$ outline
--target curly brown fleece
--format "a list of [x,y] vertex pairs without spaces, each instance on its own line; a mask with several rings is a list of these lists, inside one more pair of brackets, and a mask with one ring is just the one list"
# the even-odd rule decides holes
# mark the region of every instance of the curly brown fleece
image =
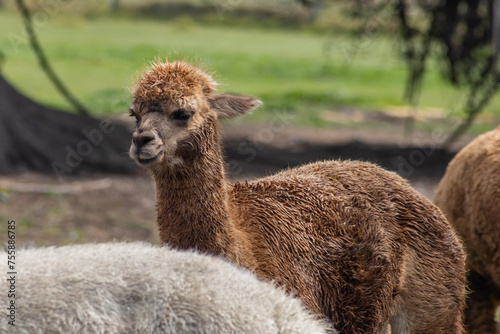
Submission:
[[[158,224],[161,241],[182,249],[195,248],[204,252],[221,255],[243,267],[250,268],[261,278],[272,280],[299,296],[310,309],[330,319],[340,333],[378,333],[390,322],[392,333],[464,333],[461,318],[465,295],[465,256],[453,230],[437,207],[414,190],[399,176],[368,163],[351,161],[325,161],[287,170],[264,179],[234,184],[225,180],[225,166],[222,153],[218,119],[231,117],[253,110],[260,102],[251,97],[205,92],[199,88],[176,101],[158,91],[154,103],[163,107],[148,109],[148,101],[140,94],[135,96],[132,112],[139,121],[131,148],[131,156],[151,171],[156,183]],[[176,72],[175,81],[169,78],[177,63],[166,72],[167,62],[155,73],[162,76],[163,91],[175,90],[181,72]],[[187,104],[191,118],[174,127],[172,118]],[[174,146],[167,138],[175,133],[180,138]],[[147,88],[149,80],[139,81],[139,87]],[[166,156],[172,147],[176,147],[174,157]],[[196,87],[203,87],[203,78]]]
[[500,303],[500,162],[500,126],[494,130],[480,136],[460,151],[450,163],[445,174],[438,187],[434,201],[441,208],[464,242],[467,252],[467,262],[470,269],[469,280],[471,289],[466,316],[466,322],[472,334],[497,334],[494,318],[495,309]]

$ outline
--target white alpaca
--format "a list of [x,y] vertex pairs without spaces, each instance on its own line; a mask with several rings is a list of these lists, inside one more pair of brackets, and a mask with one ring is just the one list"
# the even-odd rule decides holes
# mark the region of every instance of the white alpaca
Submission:
[[1,307],[3,315],[0,321],[0,333],[38,334],[42,333],[251,333],[325,333],[329,331],[326,324],[318,320],[302,306],[300,300],[289,296],[269,283],[259,281],[251,272],[240,269],[220,259],[191,252],[174,251],[165,247],[156,247],[142,243],[112,243],[108,244],[91,244],[21,250],[16,254],[15,307],[15,327],[8,324],[7,309],[11,298],[5,298],[10,285],[7,265],[7,254],[1,251],[2,271],[0,275]]

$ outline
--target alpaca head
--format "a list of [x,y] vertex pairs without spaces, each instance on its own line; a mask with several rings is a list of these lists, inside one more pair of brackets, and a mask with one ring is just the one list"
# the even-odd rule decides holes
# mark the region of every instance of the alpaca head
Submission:
[[225,94],[214,94],[217,84],[211,77],[199,69],[180,61],[154,64],[139,80],[134,90],[134,98],[131,109],[131,115],[137,119],[137,125],[132,137],[132,141],[129,154],[140,165],[144,167],[183,165],[186,158],[207,150],[211,146],[218,119],[229,118],[247,113],[259,106],[261,102],[254,97]]

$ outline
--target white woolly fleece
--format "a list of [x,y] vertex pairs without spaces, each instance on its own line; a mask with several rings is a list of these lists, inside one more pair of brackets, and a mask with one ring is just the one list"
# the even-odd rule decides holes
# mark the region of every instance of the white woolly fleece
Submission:
[[16,267],[17,273],[15,285],[16,327],[8,324],[7,309],[10,298],[6,298],[10,285],[7,281],[7,253],[0,251],[0,283],[1,303],[0,333],[38,334],[47,333],[252,333],[260,334],[271,333],[325,333],[329,331],[325,323],[318,320],[302,306],[301,302],[269,283],[260,281],[249,271],[240,269],[220,259],[192,252],[182,252],[141,243],[111,243],[107,244],[90,244],[19,250],[16,255]]

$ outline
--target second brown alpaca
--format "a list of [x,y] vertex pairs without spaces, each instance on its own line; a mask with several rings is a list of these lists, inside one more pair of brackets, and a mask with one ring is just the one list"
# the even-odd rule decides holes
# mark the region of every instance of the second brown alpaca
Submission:
[[434,201],[441,208],[464,242],[467,252],[467,263],[469,267],[469,281],[471,292],[467,301],[466,323],[471,334],[495,334],[499,333],[495,319],[497,308],[500,304],[500,251],[499,247],[500,231],[500,127],[478,137],[461,150],[450,163],[437,189]]
[[368,163],[348,161],[325,161],[287,170],[272,176],[251,182],[231,183],[226,180],[218,120],[245,114],[261,104],[253,97],[214,93],[216,85],[211,76],[184,62],[156,63],[138,82],[131,111],[138,121],[129,154],[142,166],[151,172],[156,182],[157,219],[161,241],[182,249],[192,248],[225,257],[243,267],[252,269],[260,278],[272,280],[299,296],[311,310],[331,320],[340,333],[379,333],[390,323],[392,333],[464,333],[461,319],[465,293],[465,258],[461,245],[440,210],[410,187],[402,178]]

